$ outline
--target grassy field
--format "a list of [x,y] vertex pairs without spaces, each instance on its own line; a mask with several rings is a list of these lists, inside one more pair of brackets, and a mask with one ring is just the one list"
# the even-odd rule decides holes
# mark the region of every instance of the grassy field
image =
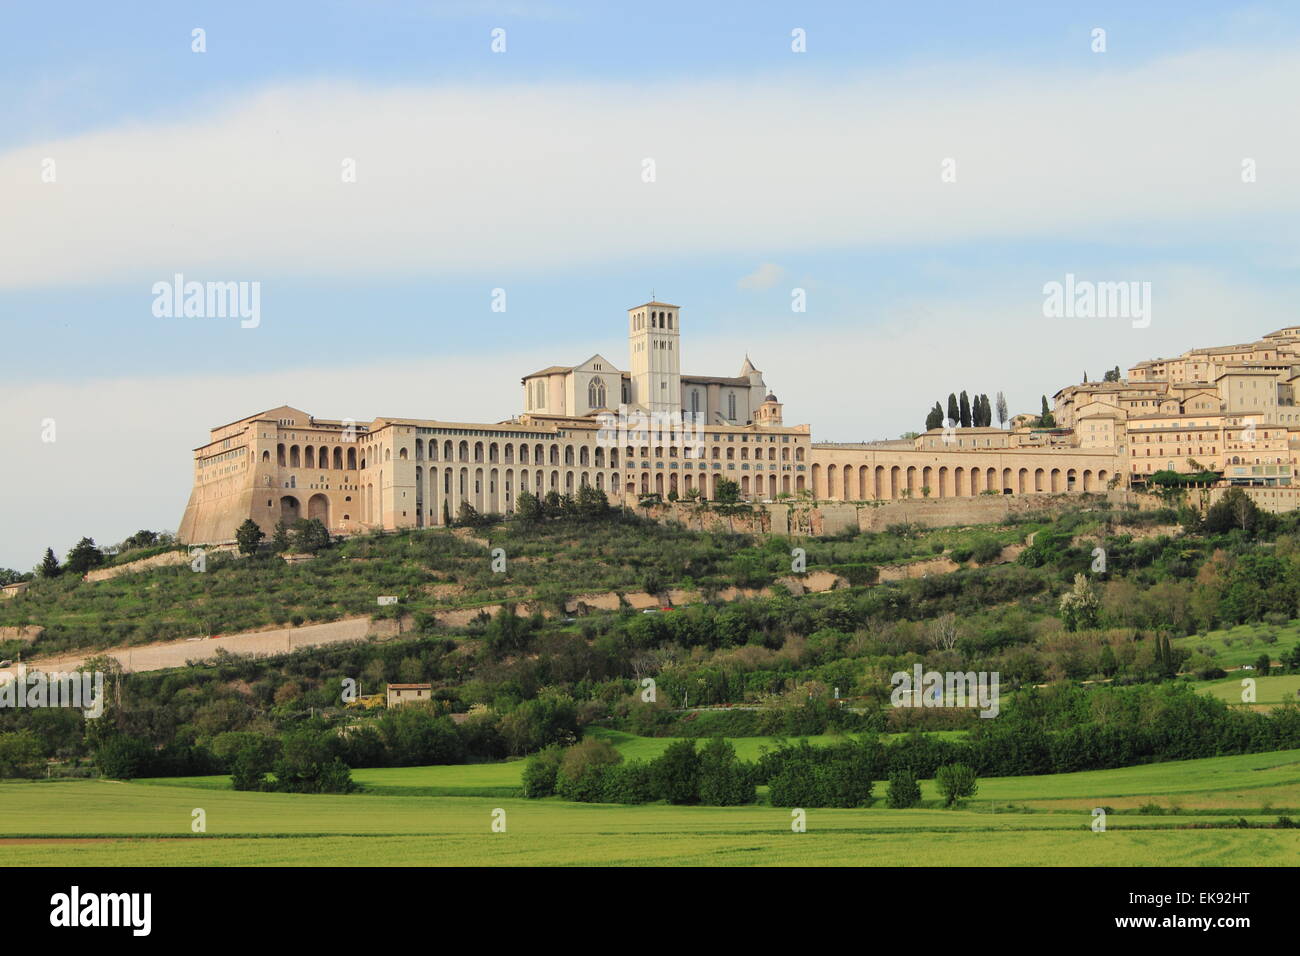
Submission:
[[1179,648],[1206,653],[1217,666],[1226,669],[1239,667],[1245,664],[1254,664],[1261,654],[1268,653],[1273,661],[1277,661],[1300,642],[1300,618],[1281,624],[1246,624],[1177,639],[1172,643]]
[[1260,676],[1250,671],[1235,672],[1231,677],[1217,681],[1200,682],[1195,685],[1198,690],[1233,705],[1244,706],[1242,698],[1243,688],[1241,681],[1246,678],[1252,678],[1256,681],[1255,692],[1256,696],[1255,705],[1261,707],[1273,707],[1287,701],[1300,703],[1300,674],[1286,675]]
[[[1070,774],[980,780],[978,795],[958,810],[939,809],[932,781],[922,785],[927,806],[911,809],[808,810],[806,833],[792,833],[790,810],[762,805],[727,808],[572,804],[554,799],[531,801],[501,794],[506,771],[516,774],[522,763],[356,771],[356,778],[374,790],[362,794],[313,796],[231,791],[223,777],[123,783],[101,780],[0,783],[0,839],[8,865],[594,865],[1110,865],[1294,865],[1300,858],[1300,829],[1238,829],[1240,818],[1261,826],[1300,806],[1300,750]],[[625,753],[642,756],[662,742],[635,738],[619,741]],[[1109,807],[1106,833],[1092,832],[1092,807]],[[206,814],[206,833],[190,832],[195,808]],[[505,811],[507,832],[492,832],[493,811]],[[426,796],[431,781],[461,795]],[[1163,813],[1138,812],[1145,805],[1160,806]]]

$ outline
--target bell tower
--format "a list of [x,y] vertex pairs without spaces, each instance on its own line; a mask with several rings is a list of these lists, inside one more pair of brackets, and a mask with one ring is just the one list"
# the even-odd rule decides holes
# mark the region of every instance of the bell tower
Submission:
[[628,310],[631,383],[631,403],[653,413],[681,414],[680,357],[680,310],[678,306],[656,301],[651,301]]

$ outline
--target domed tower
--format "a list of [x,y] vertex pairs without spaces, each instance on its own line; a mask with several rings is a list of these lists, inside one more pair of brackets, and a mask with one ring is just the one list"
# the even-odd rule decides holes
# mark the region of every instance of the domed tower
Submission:
[[773,393],[769,392],[756,411],[755,416],[755,423],[761,426],[779,426],[783,424],[782,417],[782,406]]

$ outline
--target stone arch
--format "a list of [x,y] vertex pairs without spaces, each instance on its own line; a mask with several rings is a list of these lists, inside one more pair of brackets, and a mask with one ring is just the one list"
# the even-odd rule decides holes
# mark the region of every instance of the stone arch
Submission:
[[318,519],[326,528],[330,528],[330,504],[327,495],[317,493],[311,496],[308,502],[308,509],[307,518],[312,519]]
[[297,520],[301,516],[299,500],[295,496],[286,495],[281,497],[280,502],[280,518],[286,525],[290,525]]

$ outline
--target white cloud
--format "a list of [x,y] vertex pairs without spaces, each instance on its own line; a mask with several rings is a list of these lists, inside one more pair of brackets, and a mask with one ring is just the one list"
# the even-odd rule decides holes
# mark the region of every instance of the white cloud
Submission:
[[[723,251],[729,255],[841,245],[1041,236],[1134,241],[1245,236],[1284,235],[1300,201],[1300,129],[1286,121],[1300,77],[1300,58],[1245,52],[1183,56],[1135,69],[1041,75],[979,66],[963,71],[961,84],[923,72],[732,85],[481,88],[368,88],[334,85],[289,86],[172,123],[122,126],[0,153],[4,212],[0,288],[101,280],[151,281],[178,271],[200,278],[257,278],[268,275],[374,275],[581,267],[617,259]],[[1246,156],[1259,162],[1259,182],[1242,184],[1239,167]],[[56,160],[58,183],[40,183],[41,160]],[[358,183],[341,183],[343,159],[356,159]],[[957,182],[940,182],[940,163],[955,158]],[[642,159],[656,161],[657,182],[641,182]]]
[[740,289],[760,290],[769,289],[782,279],[785,270],[776,264],[766,263],[757,268],[754,272],[742,277],[737,284]]

